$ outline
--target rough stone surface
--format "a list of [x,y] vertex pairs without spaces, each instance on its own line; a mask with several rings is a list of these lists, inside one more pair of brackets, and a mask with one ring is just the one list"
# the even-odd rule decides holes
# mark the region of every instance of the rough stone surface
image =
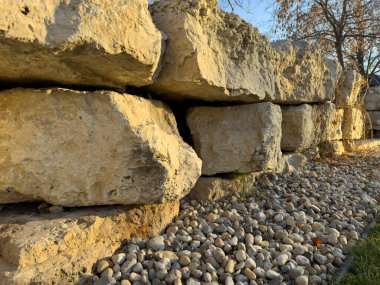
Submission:
[[373,88],[369,88],[368,93],[365,98],[365,101],[363,107],[365,109],[368,111],[380,111],[380,87],[371,87]]
[[192,148],[183,141],[178,132],[175,119],[169,108],[159,101],[145,99],[135,96],[108,91],[90,92],[76,92],[64,89],[37,90],[33,89],[14,89],[0,93],[0,177],[0,203],[7,203],[36,200],[44,200],[50,203],[65,206],[99,205],[106,204],[140,204],[159,203],[179,199],[188,193],[200,175],[201,163]]
[[347,108],[351,107],[355,104],[361,88],[362,80],[360,74],[353,70],[343,71],[340,81],[340,85],[337,89],[335,101],[336,108]]
[[354,108],[349,108],[344,110],[344,116],[342,128],[343,135],[343,139],[347,140],[360,139],[363,137],[364,133],[365,123],[364,116],[362,110],[358,107],[352,107]]
[[335,111],[335,107],[333,103],[328,102],[323,104],[315,105],[304,104],[296,106],[281,106],[283,116],[282,121],[282,134],[281,149],[284,151],[293,151],[298,152],[316,146],[322,142],[327,140],[331,132],[330,130]]
[[368,112],[368,113],[371,120],[371,125],[373,130],[380,130],[380,111],[372,111]]
[[282,155],[280,166],[278,170],[278,172],[290,173],[296,170],[300,170],[303,166],[304,167],[307,161],[307,157],[302,154],[298,153],[289,153],[291,154],[286,154]]
[[276,52],[272,49],[267,39],[259,33],[258,29],[245,22],[235,14],[227,13],[218,8],[216,0],[200,0],[192,1],[170,0],[161,0],[150,7],[154,21],[158,28],[168,36],[168,46],[164,57],[162,70],[153,85],[152,90],[159,93],[163,96],[179,99],[197,99],[215,101],[249,101],[272,100],[275,95],[275,84],[277,72],[276,68],[278,59]]
[[351,152],[360,151],[369,151],[378,148],[380,145],[380,139],[363,139],[359,140],[343,140],[345,151]]
[[50,214],[39,214],[32,208],[21,205],[6,206],[0,213],[0,276],[1,284],[25,285],[30,284],[75,284],[92,272],[92,264],[98,259],[111,254],[120,247],[121,243],[136,235],[143,238],[158,234],[179,212],[179,202],[165,204],[149,205],[136,207],[124,206],[116,206],[94,207],[78,209],[71,209],[67,212]]
[[342,129],[344,117],[344,109],[334,109],[332,113],[332,118],[328,128],[329,133],[328,134],[328,140],[334,141],[337,140],[342,140],[343,138],[343,134]]
[[343,141],[325,141],[319,145],[319,149],[321,156],[342,155],[345,152],[344,143]]
[[279,78],[274,102],[285,104],[314,103],[319,103],[329,101],[333,101],[335,97],[335,91],[341,72],[341,66],[336,62],[324,58],[324,51],[318,45],[308,42],[280,40],[272,43],[272,47],[277,51],[280,57],[280,64],[279,69],[283,76]]
[[113,1],[93,0],[75,1],[53,0],[32,1],[22,0],[18,1],[3,0],[0,15],[0,84],[24,86],[33,84],[95,86],[115,88],[123,88],[127,85],[138,86],[148,85],[152,82],[159,65],[160,58],[163,51],[162,36],[153,23],[149,13],[146,0],[117,0]]
[[280,158],[281,122],[281,111],[280,107],[271,103],[258,103],[256,104],[251,104],[227,107],[193,107],[188,110],[187,117],[187,122],[190,129],[195,149],[198,154],[203,161],[202,174],[207,175],[213,175],[219,173],[247,173],[254,172],[276,168]]
[[202,201],[214,201],[219,199],[233,194],[242,196],[251,195],[255,192],[255,182],[260,176],[263,172],[255,172],[247,174],[240,174],[230,175],[226,177],[222,178],[218,177],[200,177],[194,187],[191,191],[189,195],[190,198],[195,200]]

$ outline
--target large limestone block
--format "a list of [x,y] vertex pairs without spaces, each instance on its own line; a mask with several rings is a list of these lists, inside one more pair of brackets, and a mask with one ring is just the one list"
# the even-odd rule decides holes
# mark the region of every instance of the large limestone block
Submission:
[[258,30],[242,20],[238,15],[223,12],[217,5],[217,0],[195,0],[191,1],[173,0],[161,0],[151,6],[153,19],[158,28],[168,36],[168,45],[163,61],[163,68],[151,89],[165,97],[180,99],[197,99],[215,101],[256,101],[273,99],[275,94],[275,83],[277,60],[277,56],[266,38],[260,34]]
[[315,105],[304,104],[296,106],[282,106],[282,132],[281,149],[284,151],[300,152],[307,149],[315,147],[322,142],[328,140],[331,133],[331,123],[334,117],[335,109],[335,105],[327,101],[327,103]]
[[280,156],[281,124],[281,111],[280,107],[271,103],[257,103],[244,105],[225,107],[196,107],[190,108],[187,114],[187,120],[194,144],[195,150],[201,158],[203,162],[202,174],[207,175],[213,175],[219,173],[247,173],[276,168]]
[[377,88],[370,88],[367,95],[366,94],[365,101],[363,107],[365,110],[372,111],[380,111],[380,87],[375,87]]
[[360,139],[363,137],[365,130],[365,118],[361,109],[356,107],[352,107],[354,108],[349,108],[344,110],[344,117],[342,129],[343,135],[343,139],[348,140]]
[[341,72],[341,67],[337,62],[324,58],[324,51],[316,44],[308,42],[280,40],[272,43],[272,47],[276,50],[280,57],[280,62],[279,69],[283,76],[278,78],[278,86],[276,92],[276,97],[274,102],[284,104],[316,103],[320,103],[334,100],[335,96],[335,91]]
[[91,275],[93,265],[100,258],[111,255],[119,248],[122,243],[135,236],[146,238],[156,235],[179,214],[179,201],[163,204],[147,205],[135,207],[125,206],[118,206],[90,207],[75,209],[62,213],[48,214],[37,213],[33,208],[22,204],[6,207],[0,213],[0,284],[26,285],[33,284],[49,285],[54,284],[86,284],[86,276]]
[[368,112],[371,122],[372,129],[375,130],[380,130],[380,111],[371,111],[369,112]]
[[0,14],[0,81],[6,84],[22,86],[36,84],[94,86],[117,88],[123,88],[127,85],[136,86],[148,85],[152,82],[158,69],[160,59],[162,52],[162,36],[153,23],[148,9],[146,0],[116,0],[112,1],[96,0],[82,0],[78,1],[52,0],[29,1],[25,0],[2,0]]
[[354,70],[348,70],[343,72],[339,84],[341,85],[337,89],[335,101],[336,108],[348,108],[354,106],[361,89],[361,87],[364,81],[362,80],[361,75]]
[[187,194],[194,185],[201,172],[201,162],[192,148],[183,141],[178,132],[175,119],[169,108],[159,101],[149,100],[126,94],[122,95],[111,91],[79,92],[63,89],[36,90],[32,89],[14,89],[0,92],[0,203],[7,203],[23,201],[44,200],[53,204],[68,206],[99,205],[106,204],[146,204],[176,200]]

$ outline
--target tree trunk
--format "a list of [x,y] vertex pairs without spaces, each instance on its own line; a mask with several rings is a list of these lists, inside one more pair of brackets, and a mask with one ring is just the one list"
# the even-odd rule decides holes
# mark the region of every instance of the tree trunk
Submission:
[[335,48],[338,60],[341,65],[343,70],[345,70],[344,56],[343,55],[342,42],[338,37],[335,43]]

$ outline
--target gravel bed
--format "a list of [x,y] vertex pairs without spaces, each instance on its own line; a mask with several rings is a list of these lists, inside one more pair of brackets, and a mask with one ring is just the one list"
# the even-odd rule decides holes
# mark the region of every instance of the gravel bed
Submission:
[[200,202],[184,199],[181,203],[181,210],[177,219],[167,227],[165,233],[145,241],[135,237],[118,253],[97,263],[95,267],[96,274],[91,282],[97,285],[106,284],[187,284],[191,285],[204,284],[328,284],[333,279],[334,271],[342,265],[347,258],[348,248],[358,240],[369,222],[374,219],[380,195],[380,149],[372,152],[309,162],[304,169],[288,174],[267,174],[262,177],[253,192],[252,197],[244,198],[233,196],[214,202]]

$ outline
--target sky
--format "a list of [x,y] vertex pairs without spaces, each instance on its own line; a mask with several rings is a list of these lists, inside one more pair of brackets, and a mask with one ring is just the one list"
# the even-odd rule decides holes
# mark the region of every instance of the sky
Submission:
[[[244,9],[237,7],[236,6],[233,12],[237,14],[247,22],[251,23],[254,26],[258,28],[261,33],[267,36],[271,41],[277,38],[272,32],[272,10],[267,3],[271,1],[257,0],[249,0],[244,2]],[[231,8],[227,5],[223,3],[220,3],[221,8],[231,13]]]

